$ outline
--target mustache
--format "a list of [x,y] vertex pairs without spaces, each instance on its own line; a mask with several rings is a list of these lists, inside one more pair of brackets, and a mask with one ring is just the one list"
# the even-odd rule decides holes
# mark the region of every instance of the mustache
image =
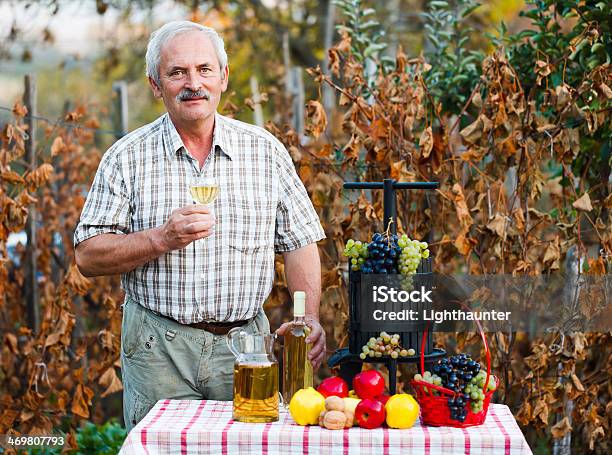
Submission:
[[214,98],[210,92],[205,89],[200,89],[196,91],[191,90],[185,87],[175,98],[178,103],[183,101],[195,99],[200,99],[202,98],[208,101],[209,100]]

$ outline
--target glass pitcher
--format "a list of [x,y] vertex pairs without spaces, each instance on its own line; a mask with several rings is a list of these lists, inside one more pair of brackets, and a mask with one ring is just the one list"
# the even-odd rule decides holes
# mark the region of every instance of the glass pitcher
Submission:
[[279,374],[278,363],[274,355],[273,350],[276,334],[264,333],[249,334],[243,328],[237,327],[228,332],[227,342],[230,350],[236,358],[234,366],[233,405],[233,419],[242,422],[273,422],[279,420]]

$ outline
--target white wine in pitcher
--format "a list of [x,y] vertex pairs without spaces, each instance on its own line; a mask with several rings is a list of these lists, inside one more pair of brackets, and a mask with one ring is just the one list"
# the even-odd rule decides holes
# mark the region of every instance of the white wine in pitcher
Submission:
[[251,364],[236,364],[234,368],[234,382],[233,419],[244,422],[270,422],[277,421],[279,413],[278,379],[278,364],[269,362],[258,362]]

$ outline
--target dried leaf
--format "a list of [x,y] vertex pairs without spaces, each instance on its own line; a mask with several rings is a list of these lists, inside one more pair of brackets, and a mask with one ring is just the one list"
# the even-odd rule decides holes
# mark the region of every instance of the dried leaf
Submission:
[[536,403],[533,413],[534,419],[539,419],[543,425],[548,425],[549,411],[548,404],[541,397]]
[[19,118],[23,118],[27,115],[28,111],[27,107],[20,102],[21,101],[16,101],[14,105],[13,106],[12,112],[15,117]]
[[83,418],[89,418],[89,408],[92,404],[91,400],[94,394],[93,390],[86,386],[82,384],[78,384],[76,390],[72,403],[71,410],[73,413]]
[[461,185],[456,182],[453,186],[453,193],[455,193],[454,200],[456,213],[459,220],[461,226],[463,230],[467,230],[473,224],[473,220],[469,212],[465,199]]
[[342,272],[338,266],[328,270],[322,274],[322,287],[323,291],[325,291],[336,288],[341,287],[343,282],[342,277]]
[[54,140],[51,146],[51,155],[52,157],[56,156],[60,154],[66,150],[66,146],[62,137],[58,135]]
[[389,127],[388,122],[382,117],[376,119],[371,123],[370,128],[370,137],[375,140],[383,139],[387,137],[391,130]]
[[487,224],[487,228],[496,233],[500,238],[504,238],[505,233],[506,229],[507,217],[500,213],[496,213],[492,220]]
[[118,377],[114,368],[115,367],[110,367],[101,375],[98,381],[99,383],[105,390],[101,395],[101,397],[105,397],[113,393],[123,390],[123,387],[121,381]]
[[608,100],[612,100],[612,89],[611,89],[603,82],[599,84],[598,87],[603,94]]
[[571,373],[571,378],[575,388],[580,392],[584,392],[585,390],[580,380],[575,373]]
[[91,285],[91,281],[82,275],[78,269],[75,263],[72,263],[69,269],[65,279],[66,283],[77,293],[84,296],[89,289]]
[[565,416],[562,420],[555,424],[551,429],[551,433],[554,439],[558,439],[564,436],[573,429],[567,416]]
[[467,144],[476,145],[482,137],[484,126],[482,116],[479,116],[474,122],[466,127],[460,131],[460,134],[464,140]]
[[55,331],[48,335],[45,340],[44,346],[47,347],[52,346],[58,343],[60,340],[62,333]]
[[48,163],[44,163],[33,171],[26,175],[26,180],[29,184],[35,188],[37,188],[46,183],[49,179],[54,170],[53,166]]
[[307,111],[307,116],[310,121],[309,125],[307,126],[307,130],[317,139],[325,130],[327,126],[327,116],[325,110],[323,106],[320,102],[311,100],[307,103],[306,107]]
[[391,178],[399,182],[412,182],[416,181],[416,174],[408,170],[408,163],[405,159],[391,164]]
[[16,354],[18,353],[18,341],[16,336],[12,333],[6,333],[5,338],[5,342],[9,349],[11,353]]
[[521,207],[519,205],[512,213],[516,227],[519,232],[523,232],[525,228],[525,220],[523,211]]
[[461,234],[455,239],[454,245],[461,254],[467,257],[471,252],[473,248],[477,243],[476,239],[468,238],[465,234]]
[[549,243],[544,255],[543,263],[547,264],[548,263],[552,263],[549,268],[553,270],[559,269],[560,251],[560,246],[559,237],[556,237],[554,241],[550,242]]
[[588,212],[592,210],[593,208],[591,204],[590,198],[587,192],[586,191],[583,195],[572,204],[573,207],[579,210]]
[[425,159],[428,158],[433,148],[433,138],[432,127],[430,126],[423,131],[419,140],[419,145],[421,152],[421,157]]
[[0,175],[0,178],[6,182],[13,185],[23,185],[25,182],[23,178],[17,173],[15,171],[9,170],[5,170],[7,171],[3,171]]
[[536,63],[535,71],[537,75],[537,79],[536,83],[537,85],[541,85],[542,80],[546,78],[547,76],[551,74],[552,70],[552,67],[546,62],[541,60],[537,60]]
[[545,191],[546,191],[550,194],[558,197],[562,197],[563,195],[563,188],[560,184],[561,179],[564,177],[560,176],[555,178],[554,178],[547,181],[544,187]]
[[13,427],[13,423],[20,413],[18,410],[12,409],[5,409],[0,418],[0,432],[5,433]]

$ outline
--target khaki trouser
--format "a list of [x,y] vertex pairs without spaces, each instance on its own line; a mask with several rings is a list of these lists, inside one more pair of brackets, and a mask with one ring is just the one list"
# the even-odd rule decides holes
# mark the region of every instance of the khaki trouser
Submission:
[[[211,400],[232,400],[233,392],[233,367],[235,358],[227,346],[227,335],[215,335],[209,332],[183,325],[169,319],[159,316],[131,300],[126,298],[123,310],[121,341],[121,362],[123,386],[123,408],[125,425],[129,432],[160,399]],[[270,329],[268,320],[262,309],[256,317],[243,328],[249,333],[262,332],[268,333]]]

